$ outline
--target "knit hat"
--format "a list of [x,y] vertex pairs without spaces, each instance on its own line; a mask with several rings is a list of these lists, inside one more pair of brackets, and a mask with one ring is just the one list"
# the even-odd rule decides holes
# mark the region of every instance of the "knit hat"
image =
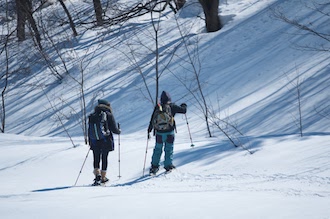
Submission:
[[99,105],[103,104],[109,106],[110,106],[110,102],[104,99],[98,99],[98,103]]

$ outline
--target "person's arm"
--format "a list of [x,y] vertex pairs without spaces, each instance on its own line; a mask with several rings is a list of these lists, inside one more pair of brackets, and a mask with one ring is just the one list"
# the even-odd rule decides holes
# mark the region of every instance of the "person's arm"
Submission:
[[151,116],[148,128],[148,133],[149,133],[153,130],[153,126],[152,122],[156,108],[157,107],[155,107]]
[[172,104],[172,112],[173,116],[177,113],[185,114],[187,111],[187,105],[184,103],[183,103],[179,106],[175,104]]
[[108,117],[108,123],[110,131],[116,134],[120,134],[121,132],[121,131],[117,126],[117,124],[114,117],[111,113],[107,113]]

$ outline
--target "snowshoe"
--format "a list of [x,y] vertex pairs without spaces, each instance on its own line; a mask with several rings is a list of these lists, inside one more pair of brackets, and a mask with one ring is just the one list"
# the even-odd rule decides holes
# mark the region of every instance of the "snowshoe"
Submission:
[[174,168],[175,170],[175,166],[174,165],[170,165],[166,167],[165,166],[166,173],[165,171],[166,174],[171,173]]
[[101,185],[102,180],[101,179],[101,175],[99,175],[95,177],[94,182],[92,185],[93,186],[97,186]]
[[102,179],[101,182],[102,183],[104,184],[108,182],[110,180],[106,177]]
[[155,174],[159,171],[159,167],[155,166],[152,166],[150,169],[149,175],[152,176],[157,175]]

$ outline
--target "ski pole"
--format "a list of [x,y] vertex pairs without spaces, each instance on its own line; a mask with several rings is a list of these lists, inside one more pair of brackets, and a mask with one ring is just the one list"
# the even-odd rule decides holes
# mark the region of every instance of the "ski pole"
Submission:
[[144,161],[143,172],[142,177],[144,177],[145,168],[147,155],[148,148],[149,136],[151,134],[148,134],[146,148]]
[[[121,176],[120,169],[120,133],[118,136],[118,161],[119,173],[118,178],[122,177]],[[118,123],[118,129],[120,129],[120,123]]]
[[191,147],[194,147],[195,145],[193,143],[191,134],[188,121],[187,116],[185,113],[186,124],[187,122],[188,131],[190,138],[191,143]]
[[80,171],[74,185],[75,187],[80,176],[86,161],[88,156],[91,149],[90,147],[89,149],[86,156]]

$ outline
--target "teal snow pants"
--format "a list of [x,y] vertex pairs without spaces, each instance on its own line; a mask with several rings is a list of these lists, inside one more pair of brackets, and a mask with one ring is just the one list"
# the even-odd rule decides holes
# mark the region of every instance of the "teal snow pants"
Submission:
[[165,168],[171,165],[172,165],[173,157],[173,152],[174,134],[174,130],[172,131],[163,133],[157,132],[156,133],[156,142],[152,157],[152,163],[151,161],[152,166],[154,166],[158,167],[160,162],[161,154],[162,156],[163,146],[164,146],[165,157],[164,166]]

